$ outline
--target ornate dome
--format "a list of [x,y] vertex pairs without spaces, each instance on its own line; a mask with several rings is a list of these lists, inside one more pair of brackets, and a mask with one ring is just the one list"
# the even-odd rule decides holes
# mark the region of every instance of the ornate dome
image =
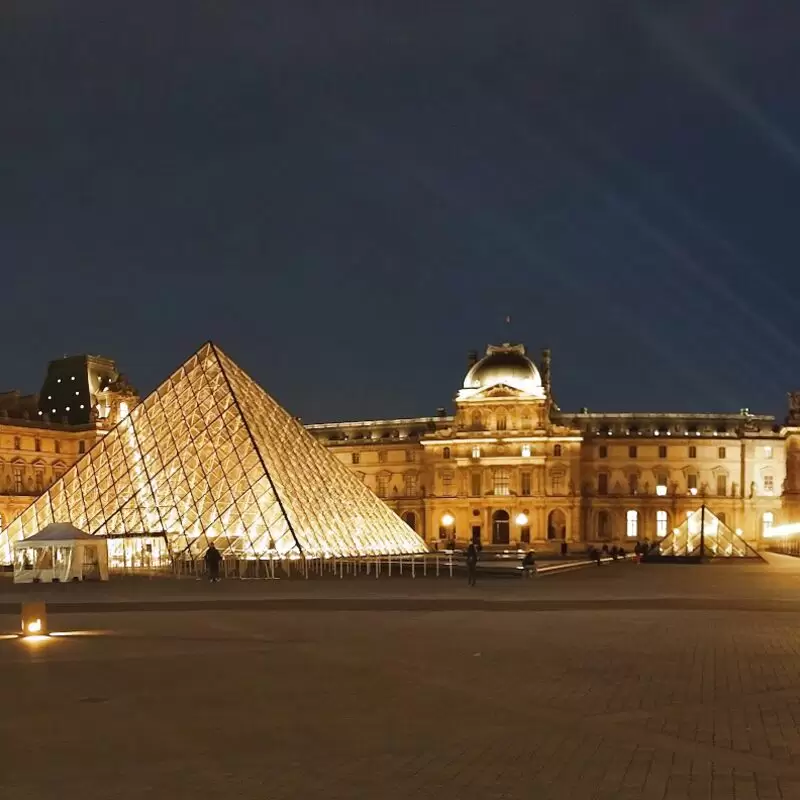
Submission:
[[540,397],[544,396],[542,381],[536,366],[527,356],[523,345],[514,345],[506,343],[500,346],[488,346],[486,355],[471,367],[465,378],[461,397],[469,396],[479,391],[501,384],[518,390],[526,394]]

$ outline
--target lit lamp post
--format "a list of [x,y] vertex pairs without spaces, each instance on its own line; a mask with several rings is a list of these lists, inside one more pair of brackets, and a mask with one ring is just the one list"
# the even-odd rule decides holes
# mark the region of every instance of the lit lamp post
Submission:
[[450,549],[452,543],[452,550],[455,546],[455,539],[454,530],[455,518],[451,513],[447,512],[441,516],[441,523],[448,549]]

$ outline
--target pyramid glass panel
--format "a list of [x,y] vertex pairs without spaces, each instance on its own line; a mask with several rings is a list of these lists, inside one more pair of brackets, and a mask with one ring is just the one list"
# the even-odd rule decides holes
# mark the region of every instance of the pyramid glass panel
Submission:
[[712,557],[716,558],[747,557],[760,558],[757,552],[739,535],[734,532],[707,507],[703,506],[687,516],[683,523],[675,529],[659,543],[659,554],[663,556],[690,557]]
[[222,550],[243,558],[347,556],[425,552],[425,542],[214,344],[207,343],[164,382],[43,495],[0,533],[0,559],[10,563],[13,543],[34,534],[50,522],[69,522],[95,535],[165,535],[174,558],[202,556],[211,540]]

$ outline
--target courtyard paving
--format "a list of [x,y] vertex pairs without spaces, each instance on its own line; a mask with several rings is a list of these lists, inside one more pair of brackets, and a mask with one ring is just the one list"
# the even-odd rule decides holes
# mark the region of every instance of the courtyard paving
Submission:
[[800,798],[800,560],[774,556],[766,563],[677,566],[619,564],[525,581],[485,580],[472,590],[462,580],[359,579],[261,582],[121,581],[106,585],[20,588],[0,582],[0,629],[14,630],[17,602],[38,592],[49,597],[53,628],[88,634],[31,642],[0,638],[0,797],[9,800],[49,798],[395,798],[515,798],[625,800]]

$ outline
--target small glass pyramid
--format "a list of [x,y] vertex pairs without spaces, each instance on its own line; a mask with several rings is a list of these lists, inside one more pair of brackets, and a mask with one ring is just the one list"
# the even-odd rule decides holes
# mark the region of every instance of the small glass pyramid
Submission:
[[743,557],[760,558],[756,550],[718,518],[707,506],[703,506],[687,516],[683,523],[672,531],[669,535],[659,542],[658,553],[663,556],[692,557]]
[[0,559],[10,564],[14,542],[32,535],[53,522],[68,522],[94,535],[133,534],[165,534],[174,558],[202,556],[212,539],[220,551],[242,558],[353,556],[426,552],[424,541],[213,343],[207,343],[102,439],[55,484],[0,533]]

